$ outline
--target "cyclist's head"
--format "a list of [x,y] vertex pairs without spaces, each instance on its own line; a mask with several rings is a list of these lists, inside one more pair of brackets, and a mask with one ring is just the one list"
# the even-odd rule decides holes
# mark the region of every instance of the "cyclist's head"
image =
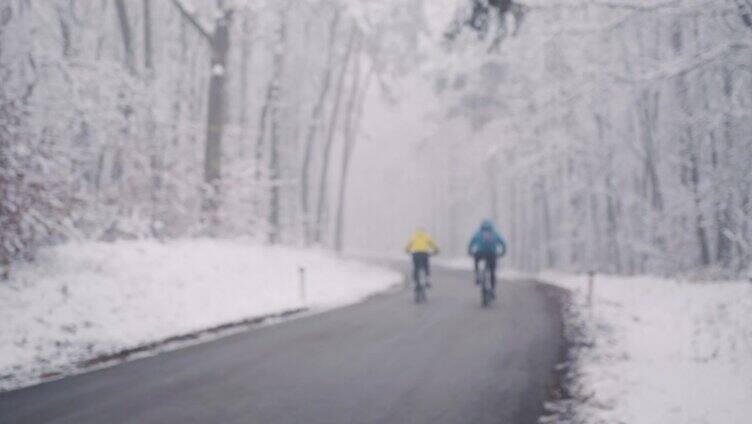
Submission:
[[492,221],[488,219],[484,219],[481,224],[481,230],[489,231],[494,229],[494,227]]

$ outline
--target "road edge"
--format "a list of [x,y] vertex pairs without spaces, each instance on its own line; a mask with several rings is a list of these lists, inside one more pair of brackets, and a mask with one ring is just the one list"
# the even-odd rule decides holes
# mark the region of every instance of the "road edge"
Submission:
[[[95,371],[139,359],[185,348],[195,345],[211,342],[221,338],[267,326],[348,307],[366,302],[378,297],[401,290],[405,287],[405,282],[404,277],[382,289],[370,293],[355,301],[332,306],[319,307],[311,306],[300,306],[270,313],[251,316],[238,320],[228,322],[176,335],[88,358],[45,371],[35,376],[31,376],[23,382],[6,389],[0,388],[0,394],[8,393],[32,387],[73,376]],[[381,264],[385,267],[401,273],[400,269]],[[11,374],[0,378],[11,378]]]
[[98,355],[52,369],[32,377],[19,384],[8,389],[0,389],[0,394],[11,392],[32,387],[68,377],[86,373],[113,366],[133,360],[183,348],[193,345],[203,343],[262,326],[285,321],[309,313],[312,309],[308,307],[297,307],[271,313],[252,316],[237,320],[172,336],[111,352]]
[[574,379],[576,360],[573,356],[577,340],[579,326],[572,298],[573,293],[567,289],[548,281],[530,277],[529,281],[545,293],[546,298],[550,301],[555,302],[559,317],[559,327],[560,340],[557,364],[552,374],[552,380],[549,385],[548,392],[548,397],[542,406],[542,412],[537,421],[540,424],[568,422],[569,412],[569,406],[573,400],[571,389]]

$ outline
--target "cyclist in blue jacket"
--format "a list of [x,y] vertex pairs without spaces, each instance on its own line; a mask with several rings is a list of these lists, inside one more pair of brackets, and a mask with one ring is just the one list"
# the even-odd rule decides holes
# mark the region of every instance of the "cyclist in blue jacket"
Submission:
[[503,257],[506,253],[506,244],[504,240],[494,227],[493,223],[489,220],[484,220],[478,230],[473,236],[468,246],[468,254],[474,257],[474,265],[476,280],[476,284],[478,284],[478,279],[479,263],[481,260],[486,262],[491,272],[491,287],[495,294],[496,278],[495,274],[497,257]]

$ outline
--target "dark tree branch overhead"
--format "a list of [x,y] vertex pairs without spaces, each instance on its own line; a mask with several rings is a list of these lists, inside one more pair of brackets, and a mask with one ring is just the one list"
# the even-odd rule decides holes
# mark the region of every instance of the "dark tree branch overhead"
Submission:
[[[493,32],[489,50],[496,50],[507,35],[516,35],[528,7],[522,3],[511,0],[467,0],[466,13],[460,13],[451,24],[450,28],[444,35],[446,40],[451,43],[467,28],[471,31],[476,33],[480,39],[485,39],[489,32]],[[510,31],[508,27],[506,17],[510,15],[514,18],[514,28]]]
[[675,7],[681,4],[680,0],[669,0],[644,4],[643,3],[615,0],[585,0],[575,3],[567,1],[536,0],[538,1],[521,1],[522,4],[531,9],[543,9],[566,8],[574,9],[577,8],[584,8],[592,6],[614,9],[618,9],[638,11],[654,11],[662,9]]
[[739,10],[739,14],[741,19],[744,24],[748,29],[752,30],[752,3],[748,0],[736,0],[735,2]]
[[184,4],[182,0],[172,0],[173,4],[177,7],[182,16],[210,43],[212,38],[211,31],[206,26],[199,21],[195,14],[190,12],[188,7]]

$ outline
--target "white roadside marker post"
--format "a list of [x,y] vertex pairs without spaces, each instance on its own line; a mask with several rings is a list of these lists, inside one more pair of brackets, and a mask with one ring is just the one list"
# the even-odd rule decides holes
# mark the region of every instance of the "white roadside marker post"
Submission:
[[593,298],[594,286],[594,281],[595,271],[591,270],[588,273],[588,277],[587,300],[587,304],[590,309],[591,313],[592,313]]
[[299,274],[299,293],[301,304],[305,304],[306,302],[306,288],[305,275],[306,271],[304,267],[300,266],[299,266],[298,270]]

